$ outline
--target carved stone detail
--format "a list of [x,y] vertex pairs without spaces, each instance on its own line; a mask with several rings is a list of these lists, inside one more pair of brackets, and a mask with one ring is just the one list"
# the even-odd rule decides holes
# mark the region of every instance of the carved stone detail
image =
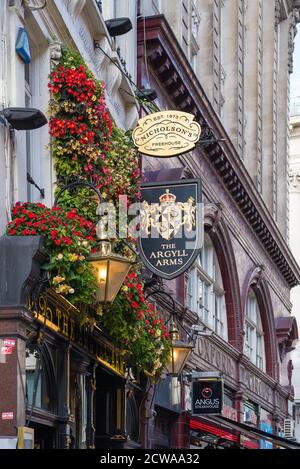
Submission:
[[292,186],[296,188],[298,187],[300,190],[300,171],[295,171],[289,174],[289,179]]
[[61,58],[62,54],[62,43],[59,41],[54,41],[49,44],[50,48],[50,55],[51,65],[55,66],[56,65],[58,64]]
[[277,27],[280,22],[281,4],[281,0],[275,0],[275,28]]
[[296,25],[300,20],[300,13],[299,6],[298,8],[294,8],[291,14],[290,13],[289,23],[289,27],[288,48],[288,69],[289,73],[293,73],[293,60],[294,44],[294,40],[297,33],[297,29]]

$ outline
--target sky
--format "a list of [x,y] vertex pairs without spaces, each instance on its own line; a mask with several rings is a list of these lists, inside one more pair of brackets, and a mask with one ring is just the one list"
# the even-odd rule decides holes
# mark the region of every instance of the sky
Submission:
[[293,72],[291,76],[291,98],[298,97],[300,96],[300,25],[298,25],[298,30],[295,39],[295,46],[293,60]]

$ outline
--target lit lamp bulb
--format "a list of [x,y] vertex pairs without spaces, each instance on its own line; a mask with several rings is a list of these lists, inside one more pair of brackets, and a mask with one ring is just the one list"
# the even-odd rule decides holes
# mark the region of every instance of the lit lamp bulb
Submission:
[[173,358],[174,362],[176,362],[178,358],[178,353],[176,349],[172,349],[171,353]]
[[98,279],[99,283],[106,283],[107,275],[107,270],[103,268],[101,269],[102,268],[98,269]]

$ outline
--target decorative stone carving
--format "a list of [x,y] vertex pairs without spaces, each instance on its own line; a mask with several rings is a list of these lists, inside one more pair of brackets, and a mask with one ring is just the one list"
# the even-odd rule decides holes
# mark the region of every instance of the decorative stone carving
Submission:
[[293,73],[293,61],[294,43],[294,39],[296,35],[297,31],[297,27],[296,26],[297,24],[300,20],[300,12],[299,7],[295,8],[294,8],[289,18],[289,27],[288,48],[288,69],[289,73]]
[[258,267],[256,277],[256,287],[259,288],[260,288],[263,277],[264,277],[265,267],[266,266],[262,265]]
[[204,213],[204,217],[206,221],[206,224],[208,224],[208,220],[210,220],[210,228],[212,232],[215,232],[220,221],[221,221],[222,215],[223,206],[220,202],[215,204],[206,204],[205,206]]
[[62,54],[62,43],[59,41],[55,40],[49,44],[50,48],[50,56],[51,64],[54,66],[58,64],[61,58]]
[[281,4],[281,0],[275,0],[275,28],[277,27],[280,21]]
[[293,369],[294,369],[292,360],[290,359],[288,362],[287,366],[287,370],[289,386],[293,385],[292,384],[292,377]]
[[289,178],[290,182],[293,187],[298,188],[300,189],[300,171],[295,171],[289,174]]

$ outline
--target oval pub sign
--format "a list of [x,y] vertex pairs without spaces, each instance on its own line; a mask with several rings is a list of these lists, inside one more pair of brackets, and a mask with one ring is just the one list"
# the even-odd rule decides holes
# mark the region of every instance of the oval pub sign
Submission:
[[190,179],[173,182],[155,183],[144,183],[141,188],[140,226],[139,247],[140,254],[144,263],[149,270],[161,277],[169,280],[179,276],[189,268],[194,261],[202,245],[203,239],[203,227],[201,195],[201,184],[200,179]]
[[137,126],[134,130],[132,135],[134,143],[138,148],[139,152],[149,156],[160,157],[170,157],[185,153],[193,149],[199,140],[201,132],[201,128],[199,124],[194,121],[194,116],[189,113],[173,110],[164,111],[153,113],[140,119]]

